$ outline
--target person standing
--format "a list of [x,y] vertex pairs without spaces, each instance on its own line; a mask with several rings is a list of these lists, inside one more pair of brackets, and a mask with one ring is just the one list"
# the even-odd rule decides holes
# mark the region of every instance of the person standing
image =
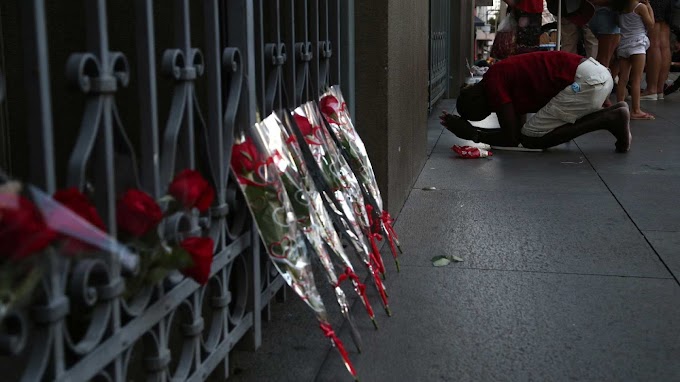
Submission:
[[649,3],[654,14],[654,24],[653,28],[648,29],[648,36],[650,40],[650,47],[647,52],[646,63],[646,78],[647,86],[641,97],[642,100],[664,100],[664,86],[669,74],[671,62],[670,37],[670,25],[672,22],[673,5],[671,0],[651,0]]
[[640,86],[642,74],[645,66],[646,51],[651,44],[646,32],[654,28],[654,14],[648,0],[614,0],[612,6],[619,14],[619,24],[621,31],[621,38],[617,53],[619,60],[619,79],[617,87],[617,101],[624,101],[627,91],[626,87],[630,80],[630,88],[632,103],[631,119],[649,120],[654,119],[652,115],[641,110],[640,104],[641,92]]
[[[618,73],[618,63],[613,59],[620,40],[620,29],[618,25],[618,14],[609,7],[611,0],[590,0],[595,7],[595,13],[589,23],[589,27],[597,38],[598,42],[597,61],[609,69],[613,79]],[[612,105],[607,98],[604,105],[606,107]]]
[[[598,54],[598,40],[586,21],[585,24],[574,20],[574,18],[567,16],[563,13],[561,20],[561,50],[566,52],[578,54],[578,45],[582,38],[585,50],[586,56],[595,58]],[[566,9],[570,10],[575,9],[579,9],[585,6],[591,6],[584,2],[593,3],[593,1],[581,0],[563,0]]]
[[503,0],[511,9],[512,14],[517,24],[516,41],[516,47],[515,54],[519,54],[537,51],[540,49],[540,36],[542,32],[541,28],[542,24],[543,0]]

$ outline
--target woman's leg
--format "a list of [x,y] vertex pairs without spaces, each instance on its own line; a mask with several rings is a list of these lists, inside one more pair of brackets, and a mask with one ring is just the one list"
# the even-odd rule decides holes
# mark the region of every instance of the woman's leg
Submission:
[[[619,57],[618,61],[619,63],[619,78],[617,86],[617,102],[621,102],[625,100],[627,90],[626,87],[628,85],[631,67],[630,59],[628,58]],[[639,87],[638,89],[638,96],[639,94]]]
[[609,68],[612,57],[615,50],[618,45],[620,38],[620,34],[602,34],[598,36],[598,46],[597,61],[604,66]]
[[645,66],[645,54],[634,54],[629,57],[631,67],[630,70],[630,77],[632,105],[631,118],[636,119],[640,119],[648,117],[648,114],[642,111],[640,105],[640,86],[642,74]]
[[[644,70],[646,73],[646,80],[647,86],[645,92],[641,95],[658,94],[657,85],[659,78],[659,71],[661,63],[661,58],[660,43],[658,35],[656,31],[659,22],[656,22],[654,30],[648,30],[648,36],[650,40],[650,47],[646,53],[646,66]],[[631,114],[635,114],[635,109],[634,107]]]
[[663,93],[664,87],[670,71],[671,63],[670,36],[670,26],[665,22],[655,23],[655,31],[659,41],[660,47],[660,65],[659,76],[657,82],[657,88],[656,86],[657,93]]
[[[600,34],[598,37],[598,46],[597,61],[601,63],[604,67],[610,68],[610,65],[612,58],[620,39],[620,34]],[[603,107],[608,107],[612,105],[608,98],[604,101]],[[609,70],[612,75],[612,80],[616,77],[611,69]]]

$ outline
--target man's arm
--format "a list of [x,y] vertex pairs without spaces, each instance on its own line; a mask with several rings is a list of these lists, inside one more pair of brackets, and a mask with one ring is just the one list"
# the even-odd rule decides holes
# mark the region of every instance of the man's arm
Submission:
[[520,142],[520,130],[522,126],[520,119],[521,116],[517,115],[515,111],[513,103],[507,103],[502,105],[497,112],[497,116],[499,121],[500,127],[504,135],[507,142],[506,146],[517,146]]
[[488,144],[493,146],[514,147],[519,145],[520,130],[523,124],[520,117],[515,113],[513,103],[508,103],[501,106],[497,114],[500,124],[500,128],[494,129],[488,129],[475,127],[468,121],[459,116],[450,114],[445,112],[440,116],[441,124],[454,134],[460,138]]

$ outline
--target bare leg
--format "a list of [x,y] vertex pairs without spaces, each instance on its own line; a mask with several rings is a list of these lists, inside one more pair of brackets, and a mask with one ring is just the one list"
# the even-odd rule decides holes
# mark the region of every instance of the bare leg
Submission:
[[[615,79],[619,74],[619,68],[620,68],[618,56],[617,58],[616,55],[612,55],[612,56],[609,67],[612,75],[612,78]],[[619,42],[617,42],[615,48],[617,47]],[[620,38],[619,36],[619,40],[620,42]]]
[[670,38],[670,26],[665,22],[655,23],[655,31],[659,40],[660,54],[660,63],[659,76],[657,82],[657,88],[656,86],[657,93],[663,93],[664,87],[670,71],[671,61]]
[[624,102],[620,102],[610,107],[597,111],[581,118],[573,124],[566,124],[555,129],[542,137],[535,137],[521,136],[521,142],[524,147],[530,148],[543,149],[555,146],[569,141],[584,134],[599,130],[607,130],[614,135],[617,140],[615,145],[617,152],[626,152],[629,150],[632,138],[630,131],[630,123],[628,105]]
[[598,46],[597,61],[605,67],[609,68],[612,57],[615,50],[618,45],[620,38],[620,34],[602,34],[598,36]]
[[626,58],[620,57],[618,61],[619,63],[619,77],[616,94],[617,94],[617,102],[621,102],[625,100],[630,73],[631,67],[630,59]]
[[[650,40],[650,47],[647,51],[646,64],[646,69],[645,67],[647,87],[643,95],[654,94],[658,93],[657,89],[657,85],[659,77],[659,72],[661,60],[660,43],[658,34],[656,30],[659,23],[657,22],[653,31],[651,30],[648,31],[648,36]],[[633,115],[635,112],[635,108],[633,108]]]
[[[620,34],[602,34],[598,36],[598,46],[597,61],[601,63],[605,67],[609,68],[612,57],[615,50],[618,45],[620,38]],[[604,101],[603,107],[608,107],[612,105],[608,98]],[[614,73],[610,70],[611,75],[612,73],[612,78],[614,78]]]
[[630,56],[629,59],[631,64],[630,75],[631,93],[632,103],[631,118],[636,119],[644,119],[649,115],[642,111],[640,105],[640,88],[641,78],[645,63],[645,54],[636,54]]

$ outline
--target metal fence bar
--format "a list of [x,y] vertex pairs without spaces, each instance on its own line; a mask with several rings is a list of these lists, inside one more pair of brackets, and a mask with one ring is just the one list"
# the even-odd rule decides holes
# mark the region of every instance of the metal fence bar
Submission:
[[430,66],[429,77],[429,109],[431,110],[439,99],[447,92],[448,88],[449,64],[449,41],[451,33],[449,15],[450,0],[430,0],[430,49],[429,62]]
[[[115,256],[103,253],[96,257],[67,259],[55,253],[48,255],[47,273],[32,306],[9,314],[0,325],[0,372],[10,375],[12,380],[37,381],[205,380],[216,369],[227,378],[229,371],[228,354],[239,343],[252,351],[262,343],[261,321],[264,308],[269,316],[271,298],[282,293],[285,284],[263,254],[259,239],[229,167],[233,137],[275,109],[293,107],[319,96],[319,92],[332,83],[353,84],[352,42],[345,41],[353,33],[351,0],[214,0],[134,1],[135,38],[125,44],[109,39],[109,31],[119,27],[113,0],[86,0],[78,5],[84,17],[73,20],[73,29],[85,29],[84,46],[48,40],[45,0],[26,0],[20,5],[25,67],[35,69],[25,71],[27,123],[31,138],[30,181],[51,194],[60,185],[74,186],[95,196],[95,204],[111,235],[116,236],[116,197],[127,187],[139,187],[159,199],[178,170],[196,168],[215,186],[216,200],[207,213],[185,213],[189,227],[176,235],[210,235],[216,243],[210,281],[203,287],[177,273],[131,297],[123,295],[126,279]],[[79,130],[73,132],[73,151],[67,158],[56,158],[52,147],[54,130],[50,95],[65,92],[61,84],[68,81],[76,89],[75,101],[66,114],[80,116]],[[133,108],[117,107],[122,88],[130,84],[137,99]],[[66,73],[51,74],[49,61],[57,57],[56,66],[66,65]],[[66,179],[57,179],[55,164],[67,163]],[[135,59],[131,66],[126,57],[133,52]],[[139,137],[134,147],[128,133]],[[121,163],[131,168],[118,172]],[[163,27],[171,19],[171,28]]]
[[140,126],[146,127],[141,129],[141,145],[146,148],[140,152],[142,187],[153,196],[161,197],[159,165],[159,123],[157,109],[156,68],[153,8],[153,0],[135,0],[137,48],[137,70],[139,91],[140,115]]
[[29,135],[34,139],[30,152],[31,164],[31,182],[51,193],[56,190],[56,182],[54,168],[54,159],[52,115],[50,96],[49,67],[47,51],[47,38],[45,12],[43,0],[27,0],[21,2],[22,16],[24,21],[23,25],[24,47],[24,59],[26,66],[35,68],[36,72],[25,70],[25,83],[27,98],[32,100],[27,107]]

